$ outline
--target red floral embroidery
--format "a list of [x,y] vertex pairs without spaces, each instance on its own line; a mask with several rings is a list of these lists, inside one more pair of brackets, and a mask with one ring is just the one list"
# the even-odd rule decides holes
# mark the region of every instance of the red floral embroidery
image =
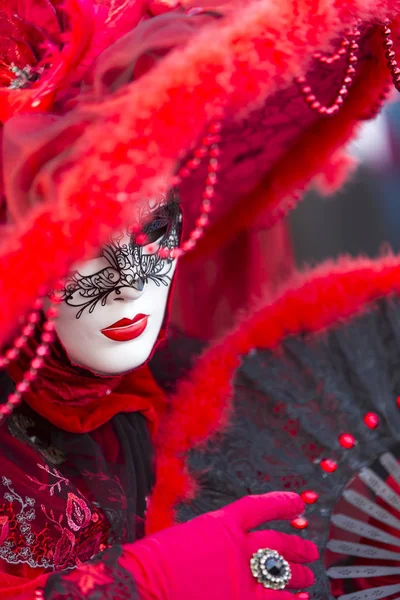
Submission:
[[[7,491],[3,495],[7,503],[0,505],[0,558],[12,565],[26,564],[33,568],[54,569],[58,570],[79,566],[88,561],[99,552],[100,548],[108,545],[110,529],[103,513],[88,503],[75,488],[75,493],[66,491],[66,488],[71,487],[71,483],[54,470],[38,465],[43,472],[56,478],[56,484],[43,483],[34,477],[29,477],[30,481],[36,484],[40,492],[52,498],[52,505],[59,507],[58,512],[42,503],[39,508],[33,498],[20,496],[15,490],[10,479],[3,477],[1,481]],[[54,503],[54,496],[58,496],[59,502]]]
[[74,531],[78,531],[82,528],[86,527],[90,523],[91,517],[91,512],[88,507],[85,501],[80,498],[74,494],[70,492],[68,494],[66,514],[67,518],[68,526]]
[[64,528],[61,537],[56,545],[54,556],[54,562],[57,566],[57,568],[62,569],[67,568],[68,564],[69,565],[74,548],[75,544],[75,536],[69,530]]
[[9,533],[9,526],[8,517],[4,515],[0,517],[0,528],[1,526],[0,535],[0,545],[2,545]]

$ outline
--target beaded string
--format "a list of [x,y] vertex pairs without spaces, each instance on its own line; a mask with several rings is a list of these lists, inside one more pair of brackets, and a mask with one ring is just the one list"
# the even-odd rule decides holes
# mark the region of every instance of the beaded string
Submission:
[[358,41],[361,35],[361,22],[359,19],[352,32],[346,33],[340,44],[340,48],[334,54],[327,56],[323,55],[319,52],[314,54],[314,58],[320,62],[330,65],[346,56],[347,66],[345,72],[345,76],[338,93],[332,104],[328,106],[321,103],[314,94],[312,89],[307,82],[306,77],[297,77],[295,80],[298,85],[307,105],[321,116],[333,116],[338,113],[353,83],[359,58],[358,56],[359,46]]
[[396,58],[396,54],[394,50],[394,43],[392,37],[392,31],[389,26],[391,21],[385,20],[383,29],[382,33],[384,40],[384,47],[386,51],[385,54],[387,61],[388,68],[389,68],[393,83],[397,91],[400,91],[400,68],[398,65]]
[[[57,308],[53,303],[45,313],[45,320],[40,342],[28,369],[24,374],[22,380],[18,383],[14,392],[9,395],[6,402],[0,405],[0,424],[5,417],[9,416],[20,403],[22,399],[22,395],[28,391],[32,383],[37,379],[39,370],[43,367],[45,357],[49,352],[49,345],[55,340],[55,322],[58,312]],[[0,368],[4,368],[17,359],[21,350],[28,340],[34,334],[36,325],[41,321],[41,313],[45,299],[41,298],[36,301],[32,310],[29,314],[27,319],[27,323],[23,328],[20,335],[15,339],[11,348],[6,351],[4,355],[0,357]],[[59,302],[55,296],[51,297],[52,302]]]
[[201,141],[200,145],[194,150],[193,155],[179,170],[171,182],[172,186],[176,186],[180,184],[199,168],[202,162],[202,159],[208,156],[208,171],[204,189],[202,193],[202,199],[199,217],[195,220],[195,227],[180,247],[170,250],[165,248],[158,251],[158,254],[163,258],[175,258],[180,257],[194,247],[199,239],[204,235],[204,228],[209,224],[209,215],[212,209],[212,201],[215,194],[215,189],[218,179],[220,149],[219,145],[221,138],[220,134],[222,127],[221,121],[213,121],[208,127],[206,135]]

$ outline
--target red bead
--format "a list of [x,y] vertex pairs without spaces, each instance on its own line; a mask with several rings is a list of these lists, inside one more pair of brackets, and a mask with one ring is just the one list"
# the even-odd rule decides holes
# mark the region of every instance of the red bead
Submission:
[[214,173],[219,170],[219,163],[218,159],[214,158],[211,158],[209,162],[208,171]]
[[219,157],[221,153],[220,149],[218,145],[216,145],[211,147],[209,152],[209,156],[213,158],[217,158]]
[[9,363],[9,361],[4,357],[0,357],[0,369],[4,369]]
[[25,379],[24,379],[17,384],[16,389],[20,394],[26,393],[29,389],[30,385],[28,381]]
[[356,443],[354,436],[348,433],[344,433],[339,436],[339,442],[341,446],[347,449],[350,449],[354,447]]
[[55,328],[55,324],[54,321],[46,321],[44,324],[43,328],[45,332],[54,332]]
[[337,113],[339,109],[339,107],[338,106],[334,104],[327,109],[326,114],[329,116],[335,116]]
[[11,414],[12,412],[12,408],[11,406],[7,404],[2,404],[4,405],[0,405],[0,415],[3,416],[7,416]]
[[184,167],[179,170],[179,175],[182,179],[186,178],[190,176],[191,172],[188,168]]
[[51,344],[54,340],[54,334],[51,332],[46,332],[42,334],[41,339],[43,343],[47,344]]
[[304,591],[299,591],[301,592],[298,592],[294,595],[300,600],[310,600],[310,595],[309,593]]
[[31,367],[36,370],[39,370],[43,365],[43,358],[41,357],[37,357],[33,359],[31,363]]
[[138,245],[145,245],[147,241],[148,238],[147,237],[144,233],[140,233],[142,234],[137,235],[135,240]]
[[34,326],[32,325],[26,325],[22,330],[22,334],[27,338],[31,337],[33,335],[34,331]]
[[160,248],[158,251],[158,256],[159,254],[160,258],[166,259],[169,258],[170,254],[170,250],[167,248]]
[[211,124],[208,129],[210,133],[215,134],[220,133],[222,129],[222,125],[221,122],[217,121],[216,121],[212,123]]
[[7,403],[11,405],[11,406],[15,406],[19,404],[21,400],[21,397],[19,393],[13,393],[15,394],[10,394],[8,398]]
[[55,319],[58,315],[58,310],[55,306],[51,307],[46,311],[46,315],[49,320],[51,319]]
[[[215,192],[213,186],[207,186],[203,191],[202,195],[203,199],[202,207],[203,209],[204,210],[204,203],[208,200],[212,198]],[[208,212],[207,211],[203,211],[206,212]]]
[[323,470],[328,473],[332,473],[336,471],[338,467],[337,463],[335,460],[331,459],[325,459],[321,460],[320,465]]
[[199,166],[201,162],[199,158],[192,158],[194,159],[189,160],[187,164],[187,168],[191,170],[197,169]]
[[206,146],[207,148],[209,147],[218,141],[220,141],[219,138],[219,136],[213,135],[206,135],[201,141],[202,145]]
[[210,186],[210,187],[216,184],[217,180],[217,176],[216,173],[212,172],[210,172],[207,177],[206,180],[206,186]]
[[193,240],[197,240],[201,238],[203,235],[203,230],[200,228],[196,228],[191,232],[189,237]]
[[37,377],[37,373],[36,369],[30,369],[25,375],[25,380],[29,382],[33,382]]
[[304,517],[296,517],[298,518],[292,520],[291,523],[292,527],[293,527],[299,530],[305,529],[308,525],[308,520]]
[[18,349],[14,348],[12,348],[7,351],[5,355],[7,360],[9,361],[13,361],[17,359],[19,355],[19,353]]
[[306,490],[301,493],[301,497],[303,501],[307,504],[313,504],[317,501],[319,496],[318,493],[313,490]]
[[364,422],[367,427],[371,429],[374,429],[378,427],[380,420],[378,415],[374,413],[370,412],[364,416]]
[[208,215],[201,215],[196,221],[195,223],[197,227],[204,227],[208,224],[209,220],[209,219]]
[[344,85],[349,86],[353,83],[353,78],[349,76],[346,76],[343,81]]
[[40,314],[37,312],[32,312],[28,317],[28,323],[33,324],[37,324],[40,320]]
[[27,341],[27,338],[24,336],[20,336],[15,340],[14,345],[15,348],[19,349],[23,348]]
[[37,311],[37,310],[41,310],[43,306],[43,302],[44,302],[42,298],[39,298],[35,300],[33,307],[33,309]]
[[397,405],[400,410],[400,396],[398,396],[397,399]]
[[47,344],[43,344],[39,345],[36,351],[36,353],[38,357],[42,357],[46,356],[49,352],[49,349]]
[[195,157],[198,158],[203,158],[207,153],[208,152],[206,147],[203,146],[199,146],[201,147],[196,148],[194,152]]
[[183,254],[183,250],[180,248],[175,248],[171,250],[171,257],[175,259],[181,257]]
[[186,240],[182,245],[182,249],[184,253],[185,252],[189,251],[195,247],[196,243],[196,242],[191,239],[188,239],[190,240]]

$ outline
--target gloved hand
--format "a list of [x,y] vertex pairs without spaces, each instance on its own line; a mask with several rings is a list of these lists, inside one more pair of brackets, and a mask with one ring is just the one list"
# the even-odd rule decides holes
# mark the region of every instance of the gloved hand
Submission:
[[299,563],[315,561],[318,557],[317,547],[311,542],[298,537],[269,530],[249,533],[254,528],[268,521],[293,519],[304,511],[304,504],[297,494],[280,492],[256,496],[248,496],[220,510],[208,513],[184,524],[167,529],[133,544],[124,545],[124,550],[119,562],[126,569],[132,573],[141,600],[295,600],[289,591],[276,591],[265,589],[253,576],[250,569],[250,558],[260,547],[278,551],[290,564],[292,575],[287,587],[298,590],[314,583],[314,576],[311,570]]

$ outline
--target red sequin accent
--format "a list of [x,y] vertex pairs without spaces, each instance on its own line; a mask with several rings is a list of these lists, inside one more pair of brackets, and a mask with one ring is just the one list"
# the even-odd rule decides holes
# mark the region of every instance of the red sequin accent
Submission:
[[380,421],[379,417],[376,413],[368,412],[364,417],[364,422],[365,424],[368,428],[373,429],[378,427]]
[[352,435],[348,433],[343,433],[345,434],[340,435],[338,439],[341,446],[347,449],[350,449],[354,447],[356,443],[356,440],[353,435]]
[[298,592],[295,594],[298,599],[299,597],[299,600],[309,600],[310,598],[310,594],[308,592],[300,591],[302,592]]
[[321,468],[327,473],[331,473],[335,472],[338,467],[338,465],[336,461],[328,458],[329,459],[323,459],[320,464]]
[[305,529],[308,525],[308,520],[304,517],[296,517],[298,518],[292,520],[291,523],[292,527],[299,530]]
[[303,501],[307,504],[313,504],[317,501],[319,496],[318,493],[313,490],[306,490],[301,493],[301,497]]

